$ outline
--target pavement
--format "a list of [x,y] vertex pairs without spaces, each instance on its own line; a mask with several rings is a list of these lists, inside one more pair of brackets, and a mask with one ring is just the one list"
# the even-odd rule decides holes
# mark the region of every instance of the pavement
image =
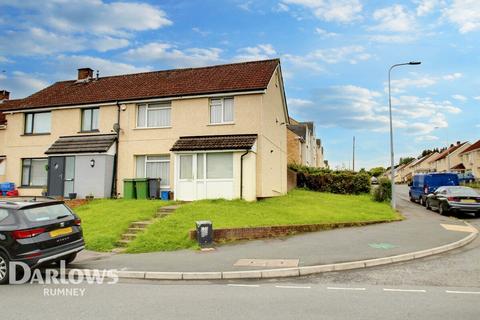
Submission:
[[[405,254],[439,247],[460,241],[470,234],[459,230],[466,225],[462,220],[441,216],[409,201],[407,195],[408,189],[401,185],[397,202],[399,211],[407,218],[403,221],[374,225],[308,233],[279,239],[260,240],[217,246],[216,250],[205,252],[190,250],[183,250],[172,252],[160,252],[140,254],[102,254],[85,251],[80,254],[72,268],[91,269],[116,269],[125,271],[164,272],[217,272],[250,271],[265,269],[285,268],[285,264],[298,263],[298,267],[335,264],[361,260],[376,259]],[[241,265],[237,262],[242,259],[254,262]]]

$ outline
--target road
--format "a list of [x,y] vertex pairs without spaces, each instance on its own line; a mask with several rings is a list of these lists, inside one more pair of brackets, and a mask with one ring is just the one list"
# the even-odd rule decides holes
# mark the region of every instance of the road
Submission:
[[[467,246],[446,254],[393,265],[352,271],[328,273],[309,277],[258,281],[186,282],[169,282],[125,281],[112,285],[19,285],[0,288],[0,303],[3,319],[23,318],[58,319],[65,318],[74,319],[231,319],[478,319],[480,312],[480,242],[478,238]],[[54,289],[85,289],[82,296],[45,296],[45,289],[51,295]],[[464,215],[463,219],[480,229],[480,220]],[[401,188],[402,195],[399,204],[405,206],[417,206],[405,200],[405,188]],[[424,214],[436,214],[426,210]]]

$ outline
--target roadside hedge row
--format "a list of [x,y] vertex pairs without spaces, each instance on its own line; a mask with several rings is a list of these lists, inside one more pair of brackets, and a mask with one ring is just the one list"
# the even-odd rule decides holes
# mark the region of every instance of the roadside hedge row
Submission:
[[354,194],[369,193],[371,188],[370,177],[367,173],[356,173],[348,171],[341,172],[337,171],[338,172],[320,172],[312,174],[301,172],[297,172],[297,186],[301,188],[307,188],[314,191],[335,193],[338,194]]

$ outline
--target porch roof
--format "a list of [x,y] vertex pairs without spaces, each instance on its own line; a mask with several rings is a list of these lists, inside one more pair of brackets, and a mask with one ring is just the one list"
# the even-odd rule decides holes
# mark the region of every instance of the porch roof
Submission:
[[170,151],[191,151],[214,150],[250,150],[253,146],[257,138],[257,134],[239,134],[237,135],[227,135],[205,136],[190,136],[180,137],[174,144]]
[[116,134],[102,134],[100,135],[93,135],[71,136],[65,136],[61,137],[54,142],[44,154],[59,154],[92,153],[102,153],[107,152],[116,140]]

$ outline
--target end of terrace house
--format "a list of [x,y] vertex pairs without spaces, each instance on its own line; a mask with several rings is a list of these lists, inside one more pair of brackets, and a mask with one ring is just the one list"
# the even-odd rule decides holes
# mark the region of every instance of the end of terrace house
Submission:
[[278,59],[181,69],[102,77],[96,76],[91,68],[79,68],[77,79],[58,82],[23,99],[10,100],[7,92],[2,90],[0,138],[0,153],[5,170],[0,177],[0,181],[14,182],[18,187],[21,195],[40,195],[45,191],[49,196],[62,197],[74,192],[81,198],[91,195],[102,198],[123,195],[123,180],[130,178],[161,178],[161,190],[173,191],[176,200],[193,200],[211,198],[242,198],[248,200],[285,194],[287,190],[287,127],[289,120],[280,63]]

